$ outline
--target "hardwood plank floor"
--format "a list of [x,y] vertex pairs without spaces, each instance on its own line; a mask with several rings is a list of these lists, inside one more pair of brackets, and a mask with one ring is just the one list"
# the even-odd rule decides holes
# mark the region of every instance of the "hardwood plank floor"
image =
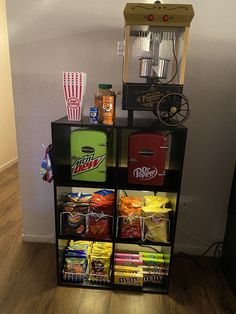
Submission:
[[17,166],[15,165],[1,173],[0,186],[0,265],[1,272],[0,281],[0,314],[47,314],[51,313],[56,314],[145,314],[196,314],[201,313],[236,314],[236,304],[235,299],[226,281],[217,266],[209,269],[203,269],[196,266],[192,261],[178,258],[175,262],[172,274],[170,291],[169,295],[141,294],[129,292],[116,292],[75,288],[56,287],[55,254],[55,245],[34,243],[23,243],[21,239],[22,230],[21,223],[21,208],[18,181]]

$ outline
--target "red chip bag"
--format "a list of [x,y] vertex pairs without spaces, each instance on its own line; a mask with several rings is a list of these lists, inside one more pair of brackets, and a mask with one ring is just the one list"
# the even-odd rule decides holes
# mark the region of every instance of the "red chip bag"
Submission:
[[103,213],[107,215],[111,215],[113,214],[114,198],[114,193],[113,191],[105,190],[101,190],[92,194],[92,198],[90,204],[90,211],[92,212],[99,213]]
[[140,197],[121,197],[121,201],[119,213],[120,227],[119,237],[122,238],[131,238],[140,239],[141,237],[141,217],[142,201]]
[[87,237],[89,237],[98,240],[104,239],[105,240],[111,240],[112,224],[112,217],[107,216],[102,214],[101,215],[97,214],[90,214],[88,220],[88,226]]

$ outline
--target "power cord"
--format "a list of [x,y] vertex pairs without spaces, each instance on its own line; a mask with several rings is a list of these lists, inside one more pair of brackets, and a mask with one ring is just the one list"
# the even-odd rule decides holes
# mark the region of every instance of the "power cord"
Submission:
[[172,82],[174,80],[178,73],[178,62],[177,57],[175,51],[175,42],[173,38],[172,40],[172,47],[173,55],[175,63],[176,68],[175,71],[174,75],[172,77],[169,81],[165,82],[164,82],[159,79],[158,80],[159,83],[162,84],[168,84]]
[[160,251],[155,248],[154,247],[143,244],[137,244],[141,247],[150,248],[151,249],[157,253],[162,253]]
[[215,248],[214,252],[213,257],[217,257],[217,253],[219,258],[221,255],[221,250],[223,242],[214,242],[199,256],[194,257],[184,252],[178,252],[175,256],[175,258],[186,258],[191,260],[198,266],[205,269],[209,269],[209,268],[213,267],[214,264],[212,264],[206,265],[202,264],[200,260],[214,247],[216,247]]

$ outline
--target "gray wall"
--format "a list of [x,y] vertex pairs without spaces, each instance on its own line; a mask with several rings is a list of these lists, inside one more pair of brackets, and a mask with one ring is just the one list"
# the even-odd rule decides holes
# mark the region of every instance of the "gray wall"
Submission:
[[[37,1],[24,0],[24,7],[21,0],[7,0],[7,9],[16,121],[19,158],[19,167],[24,219],[24,239],[30,241],[52,241],[54,232],[53,201],[53,185],[42,182],[39,171],[42,154],[42,144],[51,143],[50,122],[65,115],[65,108],[62,87],[62,71],[85,71],[88,75],[85,114],[93,102],[93,95],[98,82],[111,82],[116,90],[121,88],[122,72],[122,58],[116,56],[116,42],[123,39],[123,17],[122,12],[126,1],[121,0],[117,1],[101,0],[98,8],[95,1],[90,0],[85,2],[77,0],[65,1]],[[186,76],[185,93],[191,101],[192,113],[187,123],[189,130],[183,178],[181,203],[178,223],[176,249],[183,249],[187,252],[200,252],[212,242],[222,240],[225,226],[227,205],[235,159],[235,131],[234,122],[236,113],[234,101],[235,95],[235,73],[236,29],[233,24],[236,7],[234,0],[222,1],[201,1],[193,0],[188,2],[194,4],[195,16],[190,31],[190,41]],[[168,3],[185,3],[185,1],[167,1]],[[127,114],[119,109],[118,116]]]

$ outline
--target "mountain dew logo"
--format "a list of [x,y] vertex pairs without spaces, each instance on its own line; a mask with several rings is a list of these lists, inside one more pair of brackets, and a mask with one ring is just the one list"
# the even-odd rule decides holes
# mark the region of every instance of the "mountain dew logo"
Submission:
[[94,157],[94,154],[88,154],[90,155],[86,155],[80,158],[76,158],[76,160],[72,163],[71,170],[72,176],[75,175],[76,175],[89,171],[96,169],[102,162],[105,159],[106,155],[98,156],[99,157]]

